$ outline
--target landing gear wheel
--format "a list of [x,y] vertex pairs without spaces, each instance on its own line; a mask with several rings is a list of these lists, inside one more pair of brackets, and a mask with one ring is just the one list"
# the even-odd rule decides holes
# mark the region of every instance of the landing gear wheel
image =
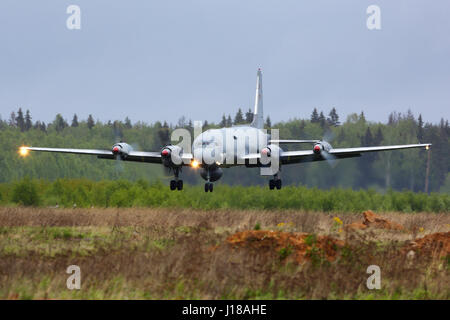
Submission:
[[275,185],[274,180],[272,179],[270,180],[269,181],[269,189],[272,190],[274,189]]
[[179,180],[178,179],[177,184],[176,186],[178,190],[182,190],[183,188],[183,180]]
[[206,185],[205,186],[204,188],[205,192],[213,192],[213,184],[209,182],[208,182],[204,184]]
[[170,183],[170,190],[172,190],[172,191],[176,189],[177,187],[177,181],[173,180],[171,180]]
[[275,183],[276,187],[278,190],[281,189],[282,185],[282,183],[281,179],[277,179],[279,180],[275,180]]

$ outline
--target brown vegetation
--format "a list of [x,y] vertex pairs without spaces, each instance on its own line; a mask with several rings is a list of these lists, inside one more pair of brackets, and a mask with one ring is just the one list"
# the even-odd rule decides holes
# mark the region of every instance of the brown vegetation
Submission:
[[420,255],[435,258],[442,258],[450,256],[450,232],[441,232],[439,233],[430,234],[422,238],[417,239],[409,243],[405,247],[405,251],[412,251]]
[[[204,211],[165,209],[56,209],[0,208],[0,298],[38,299],[45,298],[120,299],[131,298],[146,299],[227,298],[231,299],[268,298],[294,299],[303,298],[427,298],[446,299],[450,298],[448,267],[448,240],[450,228],[450,216],[446,214],[418,214],[382,213],[384,217],[404,226],[406,230],[368,228],[360,231],[347,232],[335,227],[334,214],[287,211]],[[366,267],[372,264],[379,265],[382,271],[382,291],[369,290],[366,286]],[[70,291],[66,287],[66,268],[73,264],[79,265],[82,273],[81,290]],[[343,225],[358,221],[359,214],[340,215]],[[435,247],[443,249],[431,259],[426,250],[435,253]],[[413,259],[408,258],[408,252],[417,251]]]
[[376,228],[392,230],[397,230],[401,231],[405,229],[402,225],[384,218],[383,218],[369,210],[364,212],[363,213],[363,222],[355,222],[350,224],[345,227],[348,229],[365,229],[369,227]]
[[261,255],[270,250],[275,250],[280,253],[280,259],[284,258],[292,253],[296,262],[301,263],[310,259],[312,254],[319,254],[329,261],[335,260],[339,248],[344,247],[344,241],[335,239],[328,236],[316,236],[312,234],[301,234],[277,231],[251,230],[236,233],[228,237],[227,241],[233,248],[246,247],[258,251]]

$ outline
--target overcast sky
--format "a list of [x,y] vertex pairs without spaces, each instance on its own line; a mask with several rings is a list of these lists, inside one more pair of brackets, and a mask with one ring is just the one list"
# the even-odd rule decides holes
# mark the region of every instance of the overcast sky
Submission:
[[[164,120],[175,123],[183,115],[194,120],[219,121],[223,113],[234,115],[239,107],[246,109],[253,107],[257,67],[263,69],[264,104],[265,116],[270,115],[272,122],[309,117],[314,107],[327,112],[334,106],[343,120],[350,113],[364,111],[369,120],[386,122],[389,112],[411,109],[416,116],[422,112],[425,121],[438,122],[441,117],[450,119],[450,2],[442,0],[350,1],[323,1],[199,0],[121,1],[1,0],[0,5],[0,114],[5,120],[13,109],[30,109],[34,120],[51,121],[58,112],[70,121],[74,112],[83,120],[90,113],[102,121],[129,118],[134,122]],[[67,8],[71,3],[81,7],[81,30],[70,30],[66,28]],[[381,7],[381,30],[368,30],[366,9],[371,3]]]

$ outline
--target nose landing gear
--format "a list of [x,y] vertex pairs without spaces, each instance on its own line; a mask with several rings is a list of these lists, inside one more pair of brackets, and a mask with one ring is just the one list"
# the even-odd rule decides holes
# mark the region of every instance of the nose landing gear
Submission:
[[209,182],[206,182],[204,188],[205,192],[213,192],[213,183]]

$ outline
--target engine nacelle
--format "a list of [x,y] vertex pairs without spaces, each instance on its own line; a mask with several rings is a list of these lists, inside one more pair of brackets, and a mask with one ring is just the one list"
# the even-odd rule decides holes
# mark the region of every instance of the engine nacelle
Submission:
[[204,180],[208,180],[208,174],[209,176],[209,181],[212,182],[219,180],[222,176],[223,175],[223,171],[220,167],[217,167],[213,168],[208,168],[210,169],[203,168],[200,170],[200,174],[201,176]]
[[177,146],[170,145],[165,147],[164,147],[161,152],[161,156],[162,160],[164,166],[169,167],[174,167],[181,166],[182,164],[182,160],[181,155],[182,157],[183,150],[181,147]]
[[332,147],[328,142],[324,141],[321,141],[317,143],[313,146],[313,152],[318,155],[322,153],[323,151],[328,152],[332,149]]
[[124,160],[133,149],[130,145],[124,142],[120,142],[113,145],[112,149],[112,153],[117,157],[123,158]]
[[279,158],[283,150],[277,145],[273,144],[271,144],[266,147],[265,147],[260,150],[261,158],[261,163],[264,164],[268,164],[273,157],[275,157]]

